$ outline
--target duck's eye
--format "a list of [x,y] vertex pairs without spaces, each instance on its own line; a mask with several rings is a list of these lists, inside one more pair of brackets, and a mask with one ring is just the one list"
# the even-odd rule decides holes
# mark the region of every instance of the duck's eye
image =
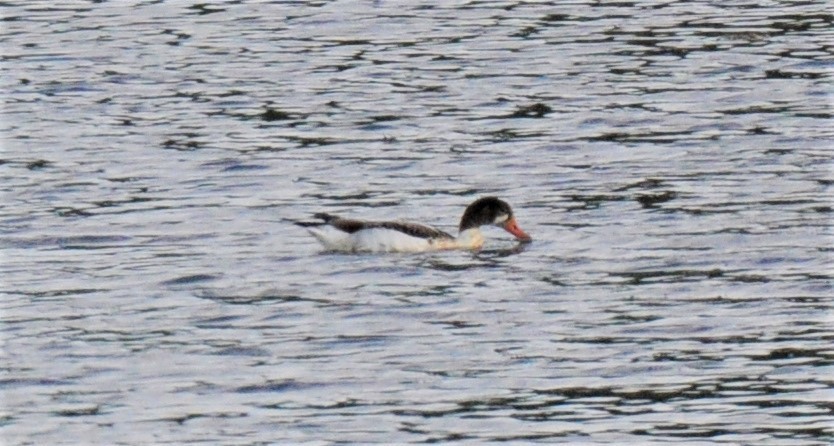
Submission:
[[499,214],[494,220],[494,224],[499,225],[503,224],[505,222],[509,219],[509,215],[507,214]]

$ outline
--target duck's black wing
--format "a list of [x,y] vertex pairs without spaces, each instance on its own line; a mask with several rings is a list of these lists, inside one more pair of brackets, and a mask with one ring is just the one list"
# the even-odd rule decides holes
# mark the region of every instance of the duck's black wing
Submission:
[[370,221],[350,219],[346,219],[335,215],[324,213],[316,213],[315,217],[323,220],[325,224],[330,225],[344,232],[351,234],[364,229],[372,229],[377,228],[394,230],[415,237],[427,239],[435,239],[440,238],[455,239],[452,235],[438,229],[428,226],[411,222],[399,221]]

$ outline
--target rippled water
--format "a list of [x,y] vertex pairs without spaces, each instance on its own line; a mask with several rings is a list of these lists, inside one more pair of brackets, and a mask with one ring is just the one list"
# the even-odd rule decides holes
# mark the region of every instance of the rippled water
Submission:
[[[834,18],[826,1],[570,1],[549,5],[521,2],[396,2],[374,1],[224,2],[5,2],[2,12],[2,279],[2,355],[0,437],[9,444],[188,444],[527,442],[575,444],[826,445],[834,442],[834,366],[831,77],[834,66]],[[517,248],[500,230],[491,230],[485,251],[408,255],[343,255],[326,253],[295,223],[320,210],[363,218],[407,217],[453,231],[464,206],[487,193],[509,200],[534,243]]]

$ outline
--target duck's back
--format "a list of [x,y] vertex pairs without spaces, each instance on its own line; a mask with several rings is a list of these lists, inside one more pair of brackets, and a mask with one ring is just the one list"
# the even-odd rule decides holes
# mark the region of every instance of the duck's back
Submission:
[[439,245],[447,245],[455,240],[453,236],[441,230],[425,225],[403,221],[369,221],[346,219],[328,214],[317,214],[316,217],[321,218],[325,221],[326,226],[308,229],[322,244],[327,249],[339,251],[386,252],[420,252],[438,249]]

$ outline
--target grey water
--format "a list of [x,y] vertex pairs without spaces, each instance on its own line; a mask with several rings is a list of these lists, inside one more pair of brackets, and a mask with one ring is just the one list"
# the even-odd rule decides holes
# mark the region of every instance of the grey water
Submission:
[[[11,445],[109,444],[204,444],[208,445],[420,443],[759,445],[828,445],[834,442],[834,276],[832,75],[834,68],[834,17],[828,1],[608,0],[446,2],[311,0],[290,2],[12,1],[1,4],[2,89],[0,175],[0,442]],[[367,219],[408,218],[454,232],[464,206],[484,194],[507,200],[534,243],[518,245],[500,229],[486,228],[487,244],[482,251],[387,255],[327,253],[297,223],[320,211]]]

